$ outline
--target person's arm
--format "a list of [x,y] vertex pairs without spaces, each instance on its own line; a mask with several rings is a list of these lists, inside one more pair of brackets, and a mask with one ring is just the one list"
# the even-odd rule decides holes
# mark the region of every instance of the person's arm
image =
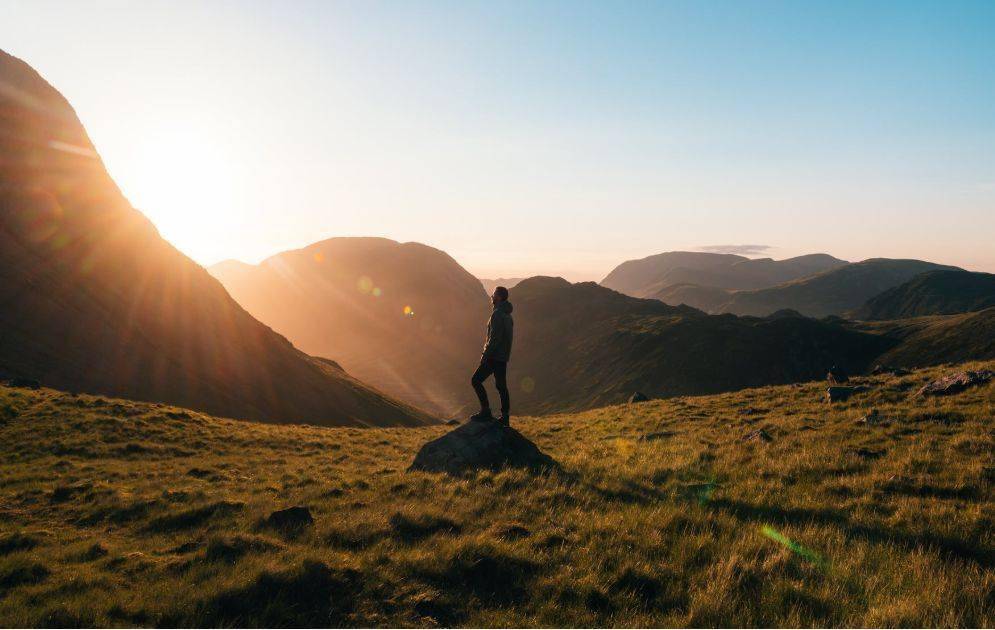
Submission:
[[487,343],[483,353],[484,357],[489,357],[493,355],[500,346],[505,334],[504,323],[496,309],[491,316],[488,328],[489,332]]

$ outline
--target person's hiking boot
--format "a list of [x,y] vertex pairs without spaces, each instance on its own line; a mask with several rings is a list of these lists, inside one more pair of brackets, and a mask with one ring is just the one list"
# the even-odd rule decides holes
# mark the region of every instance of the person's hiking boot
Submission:
[[476,414],[472,415],[470,418],[471,421],[479,421],[492,420],[494,419],[490,410],[482,410]]
[[497,419],[499,423],[505,426],[510,427],[510,418],[508,414],[503,414]]

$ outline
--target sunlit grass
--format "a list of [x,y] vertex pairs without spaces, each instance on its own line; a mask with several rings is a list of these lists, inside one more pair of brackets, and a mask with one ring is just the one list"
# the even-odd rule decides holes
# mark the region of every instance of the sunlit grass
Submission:
[[[515,426],[563,465],[563,472],[537,477],[514,469],[462,478],[405,472],[419,446],[448,428],[364,430],[277,426],[223,420],[176,408],[54,392],[0,388],[0,625],[399,625],[992,626],[995,622],[994,388],[990,384],[947,399],[917,400],[912,395],[921,382],[950,370],[938,368],[903,376],[860,379],[873,389],[841,405],[827,406],[820,382],[612,407],[584,413],[518,420]],[[270,511],[293,505],[309,506],[316,524],[298,534],[275,531],[262,524]],[[756,429],[765,429],[773,441],[742,439]],[[878,424],[857,423],[872,407],[878,411]]]

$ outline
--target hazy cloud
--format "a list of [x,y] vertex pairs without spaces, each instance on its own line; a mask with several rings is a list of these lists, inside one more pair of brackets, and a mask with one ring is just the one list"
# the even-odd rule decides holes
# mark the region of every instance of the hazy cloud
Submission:
[[706,252],[722,254],[733,254],[746,256],[763,254],[774,248],[768,245],[744,244],[739,245],[715,245],[701,246],[696,249]]

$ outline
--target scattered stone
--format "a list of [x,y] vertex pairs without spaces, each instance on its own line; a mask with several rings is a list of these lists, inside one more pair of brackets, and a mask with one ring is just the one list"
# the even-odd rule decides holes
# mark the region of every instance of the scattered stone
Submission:
[[853,387],[847,386],[831,386],[827,388],[826,393],[827,401],[831,403],[836,402],[842,402],[847,400],[854,394],[866,391],[868,388],[864,386],[857,386]]
[[637,391],[628,398],[628,404],[646,402],[650,400],[650,398],[641,392]]
[[473,470],[487,469],[495,471],[505,467],[524,468],[535,471],[558,468],[556,462],[516,430],[493,421],[466,422],[445,435],[423,445],[409,469],[454,474],[460,474]]
[[270,514],[264,523],[269,527],[286,532],[298,531],[313,524],[314,520],[309,508],[304,506],[296,506],[276,511]]
[[832,385],[837,385],[847,383],[849,379],[848,374],[842,369],[834,365],[827,373],[827,381]]
[[36,390],[42,386],[38,380],[34,379],[15,377],[6,381],[6,386],[14,388],[26,388]]
[[774,438],[767,432],[763,429],[758,429],[743,436],[742,441],[760,441],[766,443],[772,442]]
[[880,421],[880,417],[878,412],[876,409],[872,409],[864,416],[858,419],[857,423],[861,424],[865,424],[872,425],[876,424]]
[[971,387],[988,383],[995,376],[995,372],[988,370],[968,371],[951,374],[927,383],[917,392],[917,396],[939,396],[957,394]]

